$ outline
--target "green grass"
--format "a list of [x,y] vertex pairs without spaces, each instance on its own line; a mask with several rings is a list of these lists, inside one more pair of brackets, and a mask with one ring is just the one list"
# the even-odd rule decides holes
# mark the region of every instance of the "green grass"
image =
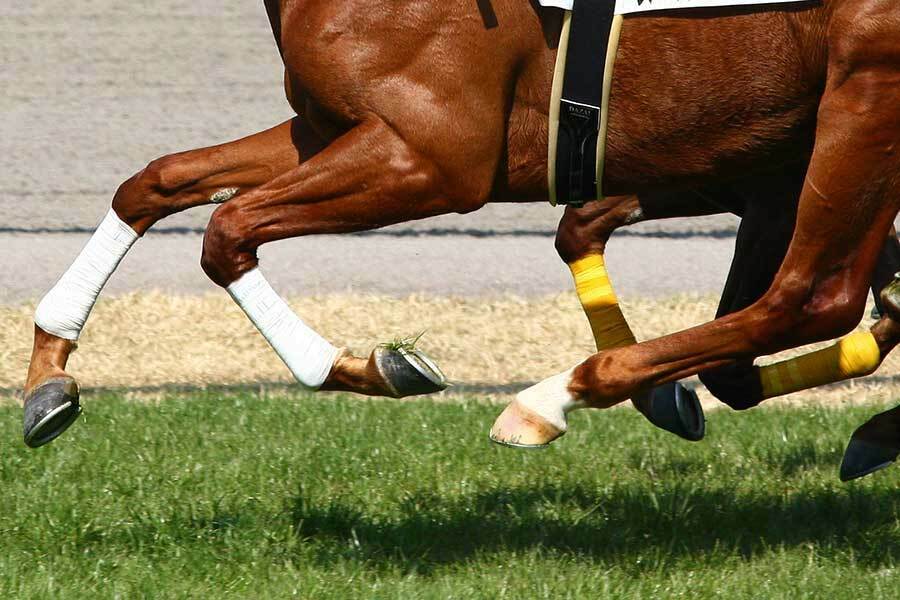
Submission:
[[544,452],[517,451],[489,445],[485,434],[499,408],[478,404],[379,401],[294,395],[260,398],[253,394],[209,394],[174,395],[159,404],[131,403],[112,396],[87,398],[87,414],[66,436],[35,452],[20,444],[20,409],[0,408],[0,598],[188,597],[555,598],[572,597],[897,598],[900,591],[900,467],[851,484],[840,484],[836,472],[847,437],[874,409],[793,409],[711,414],[707,441],[692,445],[652,428],[631,410],[574,414],[571,433]]

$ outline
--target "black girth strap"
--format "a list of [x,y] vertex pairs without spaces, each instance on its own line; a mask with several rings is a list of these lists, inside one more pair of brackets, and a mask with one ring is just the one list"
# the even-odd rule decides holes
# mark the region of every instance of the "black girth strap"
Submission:
[[558,204],[579,206],[597,197],[596,161],[606,63],[606,53],[614,20],[615,0],[574,0],[573,5],[560,104],[556,158],[556,200]]

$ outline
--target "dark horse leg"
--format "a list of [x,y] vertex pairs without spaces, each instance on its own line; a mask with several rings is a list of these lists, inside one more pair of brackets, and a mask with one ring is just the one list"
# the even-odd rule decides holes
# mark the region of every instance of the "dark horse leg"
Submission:
[[[797,211],[797,199],[802,188],[804,176],[802,172],[798,175],[778,175],[765,179],[762,186],[744,187],[739,184],[726,191],[743,199],[743,209],[732,262],[715,317],[720,318],[748,307],[761,298],[770,287],[783,261],[793,234]],[[762,389],[760,380],[752,358],[745,358],[721,367],[700,372],[700,380],[716,398],[737,410],[749,408],[762,401]]]

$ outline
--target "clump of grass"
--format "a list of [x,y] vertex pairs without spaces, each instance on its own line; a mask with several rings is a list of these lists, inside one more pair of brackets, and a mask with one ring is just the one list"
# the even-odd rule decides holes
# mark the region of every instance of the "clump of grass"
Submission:
[[395,351],[410,351],[415,350],[417,344],[427,331],[423,330],[419,334],[402,338],[394,338],[393,340],[379,344],[380,347]]

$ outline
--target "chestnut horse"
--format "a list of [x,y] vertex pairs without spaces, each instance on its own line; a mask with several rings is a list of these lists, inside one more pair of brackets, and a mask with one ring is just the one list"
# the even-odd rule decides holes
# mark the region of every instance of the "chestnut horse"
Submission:
[[[770,289],[753,305],[691,330],[593,356],[564,377],[561,397],[571,405],[609,406],[658,384],[790,347],[839,336],[858,322],[879,250],[897,213],[900,164],[895,146],[899,131],[900,9],[892,0],[828,0],[814,5],[643,14],[625,19],[613,84],[603,189],[612,194],[644,194],[730,180],[782,165],[809,165],[800,197],[796,230],[784,263]],[[356,231],[452,212],[465,213],[496,201],[546,201],[547,107],[562,13],[520,0],[493,0],[492,24],[473,2],[400,2],[384,3],[265,0],[285,71],[286,92],[297,118],[230,144],[167,156],[152,163],[121,185],[111,204],[117,220],[137,237],[165,216],[195,206],[226,200],[214,213],[205,236],[202,265],[210,279],[229,290],[257,268],[256,250],[264,243],[295,236]],[[58,382],[57,397],[78,392],[63,368],[76,339],[37,328],[25,399],[50,382]],[[398,395],[372,357],[359,358],[337,352],[320,388]],[[884,355],[896,344],[896,326],[878,340]]]

